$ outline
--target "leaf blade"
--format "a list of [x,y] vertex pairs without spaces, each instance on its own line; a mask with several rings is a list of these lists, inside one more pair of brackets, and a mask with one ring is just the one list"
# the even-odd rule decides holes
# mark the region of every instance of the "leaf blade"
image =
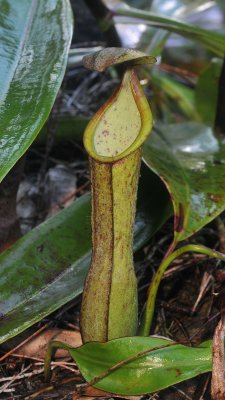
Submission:
[[223,211],[225,207],[225,194],[223,189],[224,175],[225,149],[224,143],[215,136],[211,128],[199,123],[186,122],[188,123],[167,125],[157,128],[158,133],[154,132],[151,137],[144,146],[144,159],[146,163],[165,183],[171,195],[174,208],[175,220],[174,228],[175,240],[179,241],[187,238],[211,221]]
[[198,41],[212,52],[220,57],[223,57],[225,49],[225,36],[218,32],[212,32],[194,25],[188,24],[174,18],[162,16],[161,15],[146,11],[144,11],[134,8],[130,7],[128,8],[118,8],[114,11],[115,15],[135,18],[138,21],[145,21],[145,23],[149,23],[153,26],[157,28],[166,30],[170,32],[176,33],[189,39]]
[[[134,359],[124,364],[118,368],[112,371],[103,378],[97,381],[94,386],[99,389],[118,394],[129,395],[138,395],[157,391],[182,381],[189,379],[202,373],[210,371],[212,366],[211,342],[204,344],[200,347],[192,348],[177,344],[173,345],[172,341],[154,337],[128,337],[113,340],[105,343],[92,342],[75,349],[69,348],[69,352],[76,362],[84,378],[89,382],[104,373],[117,364],[134,356]],[[171,343],[173,347],[166,347],[155,350],[160,346],[170,346]],[[135,358],[137,354],[146,352],[147,353]]]
[[2,39],[0,47],[1,61],[0,71],[1,75],[0,91],[1,95],[0,122],[0,182],[16,162],[24,153],[34,140],[47,118],[52,107],[64,75],[71,38],[73,21],[69,0],[47,2],[34,0],[30,1],[26,0],[22,3],[11,0],[7,2],[1,1],[0,35]]

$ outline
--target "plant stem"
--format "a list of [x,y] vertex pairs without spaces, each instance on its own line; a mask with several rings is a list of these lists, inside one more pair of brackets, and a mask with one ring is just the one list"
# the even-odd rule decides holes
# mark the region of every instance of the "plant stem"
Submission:
[[70,348],[67,344],[60,341],[52,341],[50,342],[49,342],[45,357],[44,368],[44,376],[45,382],[49,381],[51,377],[51,361],[57,349],[59,349],[59,348],[67,350],[69,353]]
[[224,354],[225,354],[224,350],[225,328],[225,314],[223,309],[221,314],[221,319],[218,324],[215,331],[213,341],[213,364],[212,373],[211,392],[212,400],[224,400],[225,396],[225,371]]
[[213,257],[225,261],[225,255],[221,253],[201,245],[194,245],[192,244],[184,246],[174,251],[173,250],[175,246],[173,242],[162,262],[159,267],[151,284],[145,310],[144,316],[139,332],[140,336],[148,336],[151,328],[154,313],[155,305],[155,301],[159,285],[161,281],[163,275],[170,264],[177,258],[183,254],[190,252],[204,254],[210,257]]

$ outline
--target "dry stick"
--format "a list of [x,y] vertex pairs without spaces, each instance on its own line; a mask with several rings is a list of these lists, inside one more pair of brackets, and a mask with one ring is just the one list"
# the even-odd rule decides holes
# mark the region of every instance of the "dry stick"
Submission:
[[31,363],[29,366],[24,369],[19,373],[11,378],[10,382],[6,382],[1,388],[0,386],[0,393],[3,393],[4,391],[5,390],[16,380],[20,379],[29,368],[30,370],[31,365]]
[[198,77],[198,75],[185,69],[173,66],[165,63],[161,63],[159,66],[159,69],[167,72],[171,74],[177,75],[182,77],[188,81],[193,80],[193,79],[196,81]]
[[198,262],[200,266],[200,262],[204,262],[206,259],[210,259],[203,255],[198,255],[193,258],[195,259],[188,260],[184,259],[183,262],[176,262],[178,263],[173,262],[173,266],[168,270],[165,272],[162,279],[164,280],[165,279],[172,276],[175,273],[179,273],[189,268],[193,267],[193,265],[197,262]]
[[205,374],[200,377],[200,382],[199,382],[197,387],[194,393],[193,399],[191,400],[204,400],[204,396],[208,387],[209,383],[211,379],[211,373],[208,373],[206,376]]
[[[29,378],[35,375],[43,373],[43,367],[39,369],[33,369],[32,372],[25,372],[24,374],[24,371],[18,374],[10,377],[8,376],[0,379],[1,384],[3,382],[10,382],[10,384],[15,381],[21,379]],[[30,368],[31,368],[32,364],[31,364],[27,367]],[[0,392],[2,388],[0,386]]]
[[[25,398],[24,400],[34,399],[35,398],[48,391],[50,391],[56,389],[55,385],[50,385],[50,386],[43,388],[36,392],[26,397]],[[77,381],[79,379],[76,375],[76,377],[67,378],[61,381],[57,386],[60,387],[65,384],[75,381]]]
[[[67,369],[73,372],[74,373],[78,373],[78,371],[71,367],[75,367],[77,366],[73,363],[75,362],[69,362],[65,360],[70,359],[72,358],[70,357],[68,358],[64,358],[64,359],[60,361],[56,361],[52,362],[52,365],[56,367],[59,367]],[[17,357],[21,359],[27,359],[35,361],[37,361],[33,364],[37,366],[39,365],[43,365],[44,363],[44,359],[34,357],[30,356],[22,355],[14,353],[12,355],[13,357]],[[8,376],[7,378],[0,379],[0,382],[6,380],[8,380]]]
[[190,396],[189,396],[180,389],[175,386],[172,386],[173,389],[180,394],[181,394],[181,396],[187,400],[192,400]]
[[212,400],[225,400],[225,372],[224,353],[224,349],[225,327],[225,312],[223,312],[219,323],[216,328],[213,340],[213,358],[212,379],[211,390]]
[[[44,359],[31,356],[25,355],[21,355],[17,353],[13,353],[12,356],[15,357],[22,359],[27,359],[41,363],[44,363]],[[56,361],[52,363],[57,365],[59,363],[65,363],[69,365],[74,365],[74,363],[69,363],[66,361],[72,358],[70,357],[63,357],[62,361]]]
[[49,323],[47,323],[38,330],[33,334],[27,338],[22,342],[18,345],[8,352],[3,356],[0,358],[0,362],[1,362],[11,355],[12,354],[17,350],[23,345],[25,344],[33,338],[37,336],[37,335],[43,331],[48,327]]
[[218,312],[210,318],[205,322],[202,324],[201,328],[198,329],[190,338],[191,342],[195,337],[200,335],[205,326],[208,326],[206,325],[210,323],[221,314],[219,313],[221,312]]
[[80,187],[73,190],[69,193],[64,196],[64,198],[57,203],[52,206],[48,211],[48,213],[56,211],[58,211],[59,207],[60,209],[64,208],[65,204],[69,201],[73,199],[73,197],[84,189],[89,186],[90,182],[89,181],[80,186]]

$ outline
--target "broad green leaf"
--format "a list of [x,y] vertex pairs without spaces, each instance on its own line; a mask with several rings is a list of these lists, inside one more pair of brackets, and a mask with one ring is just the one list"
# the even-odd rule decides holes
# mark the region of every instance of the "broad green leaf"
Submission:
[[[201,12],[204,6],[204,10],[208,9],[213,6],[211,2],[205,2],[205,0],[192,0],[191,2],[188,0],[174,0],[170,2],[166,0],[156,0],[152,2],[152,6],[148,10],[155,14],[162,16],[177,18],[183,20],[187,18],[197,14]],[[143,34],[140,40],[139,46],[146,52],[155,56],[159,56],[162,51],[170,33],[164,30],[158,29],[148,26],[146,30]],[[147,9],[147,7],[140,7],[133,5],[137,8],[142,9],[140,10]],[[149,1],[147,1],[148,7],[149,8]]]
[[194,25],[188,24],[174,18],[172,18],[153,13],[152,12],[144,11],[134,8],[127,8],[116,8],[114,12],[114,16],[122,16],[131,17],[135,18],[135,23],[140,23],[140,21],[144,21],[144,23],[149,24],[157,28],[166,30],[170,32],[176,33],[189,39],[195,40],[200,43],[213,53],[220,57],[224,57],[225,47],[225,36],[223,33],[211,31],[204,29]]
[[[110,0],[110,5],[113,4],[117,5],[123,3],[125,3],[130,6],[143,10],[152,9],[150,10],[156,13],[159,12],[164,15],[175,15],[173,14],[180,15],[188,15],[192,13],[197,13],[201,11],[203,4],[204,6],[204,10],[209,8],[212,4],[206,4],[205,0],[194,0],[191,2],[188,0],[174,0],[168,3],[168,0],[151,0],[153,1],[145,0],[127,0],[123,1],[115,0]],[[103,0],[107,3],[109,1]]]
[[182,15],[182,18],[195,14],[201,13],[201,11],[206,10],[212,7],[213,6],[212,2],[207,2],[204,0],[194,0],[190,2],[189,0],[174,0],[168,4],[167,0],[153,0],[153,4],[151,10],[155,13],[157,13],[161,11],[161,14],[168,16],[181,17]]
[[196,108],[198,112],[201,116],[204,123],[213,127],[215,120],[216,113],[219,79],[222,66],[222,60],[218,59],[213,59],[210,64],[201,74],[198,81],[196,88],[196,95],[195,100]]
[[[212,353],[211,342],[207,342],[196,348],[183,346],[178,344],[170,346],[172,342],[168,340],[154,337],[127,337],[117,339],[104,343],[100,343],[96,342],[88,343],[78,348],[68,348],[69,352],[76,362],[84,378],[89,382],[104,373],[117,364],[133,356],[140,354],[139,356],[111,372],[94,384],[95,387],[113,393],[127,395],[139,395],[154,392],[209,371],[212,369]],[[168,346],[168,347],[152,350],[161,346]]]
[[189,122],[187,123],[177,124],[157,127],[157,132],[154,132],[144,146],[144,159],[146,163],[152,170],[158,174],[165,183],[170,193],[174,208],[175,220],[174,226],[175,236],[175,240],[182,240],[187,238],[211,221],[223,211],[225,207],[225,193],[224,189],[225,169],[225,145],[224,141],[217,139],[211,128],[199,123]]
[[90,260],[91,239],[90,224],[90,196],[84,196],[55,216],[49,219],[31,231],[19,240],[10,248],[0,255],[0,288],[1,296],[0,309],[2,317],[0,327],[0,343],[14,336],[52,312],[81,293],[84,279]]
[[[1,317],[0,330],[0,343],[16,335],[56,310],[61,306],[74,298],[82,292],[83,283],[90,264],[91,246],[90,207],[90,195],[85,195],[55,216],[49,219],[23,237],[10,248],[0,255],[0,291],[1,295],[0,308]],[[138,250],[165,221],[171,213],[171,208],[167,192],[156,175],[145,169],[141,172],[143,176],[140,182],[138,201],[138,209],[135,228],[134,250]]]
[[216,2],[223,12],[224,10],[225,12],[225,5],[224,0],[216,0]]
[[159,184],[159,179],[157,175],[153,173],[149,174],[149,169],[146,165],[142,165],[141,172],[141,176],[139,182],[139,186],[137,200],[137,208],[135,224],[134,229],[134,251],[140,249],[159,229],[173,212],[172,209],[172,205],[169,199],[168,193],[163,184]]
[[0,99],[1,103],[0,114],[0,182],[16,162],[24,153],[34,140],[47,118],[52,107],[63,78],[73,29],[72,16],[69,0],[25,0],[21,1],[9,0],[0,0],[0,7],[1,11],[0,18],[0,53],[1,57],[0,70]]
[[[110,0],[110,2],[105,0],[106,5],[109,7],[113,15],[118,8],[129,10],[130,6],[140,10],[149,11],[155,15],[158,15],[168,17],[178,18],[182,20],[197,14],[214,6],[213,2],[205,2],[205,0],[192,0],[191,2],[188,0],[174,0],[169,2],[166,0],[154,0],[150,2],[149,0],[138,1],[134,0],[133,1],[127,0],[128,1]],[[138,42],[136,47],[147,53],[157,57],[161,54],[170,32],[154,27],[154,24],[148,24],[145,29]],[[119,24],[134,24],[133,18],[126,17],[126,20],[119,16],[115,22]],[[135,21],[138,24],[143,24],[143,21]]]
[[154,73],[151,75],[151,79],[156,86],[165,93],[172,99],[176,102],[176,105],[181,109],[182,113],[191,119],[192,119],[197,121],[201,119],[196,110],[194,95],[194,91],[188,87],[181,83],[176,81],[175,80],[160,73]]

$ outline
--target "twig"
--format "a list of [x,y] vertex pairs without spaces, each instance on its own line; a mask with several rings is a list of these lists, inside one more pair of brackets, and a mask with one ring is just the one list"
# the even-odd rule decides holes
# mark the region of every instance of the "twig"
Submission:
[[219,323],[216,328],[213,340],[213,362],[212,377],[211,392],[212,400],[225,400],[225,374],[224,353],[224,349],[225,327],[225,313],[223,312]]
[[35,337],[43,331],[48,327],[49,323],[47,323],[34,333],[18,345],[12,349],[3,356],[0,359],[0,363],[12,354],[16,352],[21,346],[25,344],[33,338]]
[[[16,354],[18,353],[16,353],[10,354],[14,357],[17,357],[21,359],[28,359],[39,362],[44,364],[44,359],[31,356]],[[69,358],[64,358],[61,362],[66,363],[68,362],[67,361],[67,359],[71,359],[71,357],[67,357]],[[54,361],[56,362],[52,362],[57,364],[58,362],[59,361]],[[72,365],[74,363],[68,363]]]
[[191,397],[190,397],[180,389],[174,386],[172,386],[173,389],[180,394],[181,394],[182,397],[187,400],[192,400]]
[[0,389],[0,393],[2,393],[14,382],[19,379],[22,379],[24,375],[24,372],[28,370],[29,368],[30,370],[31,365],[31,363],[29,366],[24,369],[18,374],[12,377],[11,377],[10,381],[5,383],[5,385],[3,385]]
[[[1,378],[0,381],[1,382],[3,382],[10,381],[11,383],[17,380],[21,379],[30,378],[31,376],[43,373],[43,368],[39,369],[35,369],[31,371],[33,372],[22,373],[22,374],[20,373],[14,376]],[[30,364],[27,368],[29,369],[32,365]],[[0,390],[2,389],[1,387]]]
[[[27,400],[36,398],[46,392],[56,389],[56,386],[54,385],[50,385],[50,386],[43,388],[40,390],[26,397],[24,400]],[[78,381],[79,378],[77,376],[75,377],[67,378],[61,381],[57,386],[61,387],[63,385],[71,382]]]
[[80,192],[84,189],[89,186],[89,182],[90,181],[86,182],[78,188],[72,190],[67,194],[65,195],[63,199],[59,200],[61,201],[57,203],[52,206],[48,211],[48,213],[51,213],[56,212],[60,209],[63,209],[68,202],[72,200],[73,200],[74,196]]

